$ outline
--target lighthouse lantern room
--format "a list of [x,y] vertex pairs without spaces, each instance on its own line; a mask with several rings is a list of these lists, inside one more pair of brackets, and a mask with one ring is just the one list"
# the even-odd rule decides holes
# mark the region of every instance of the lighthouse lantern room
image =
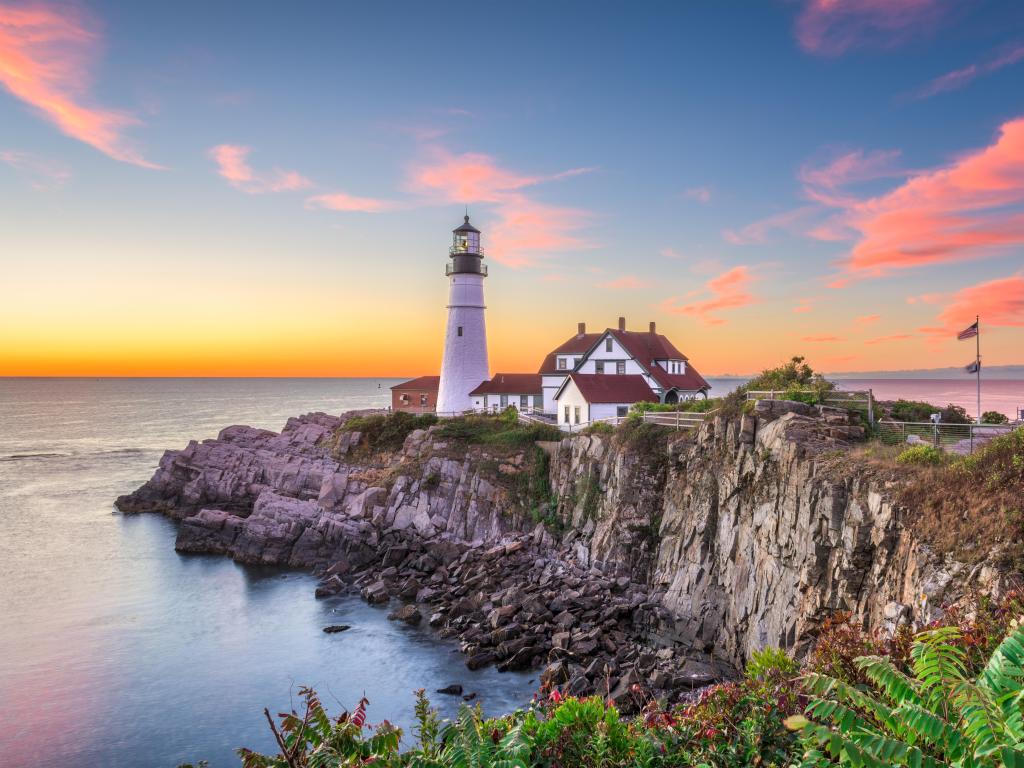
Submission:
[[488,270],[483,263],[484,252],[480,244],[480,231],[473,226],[466,214],[463,224],[453,230],[453,243],[449,251],[450,259],[446,267],[446,274],[449,278],[448,317],[436,408],[438,414],[446,415],[471,410],[472,403],[469,393],[489,377],[483,285]]

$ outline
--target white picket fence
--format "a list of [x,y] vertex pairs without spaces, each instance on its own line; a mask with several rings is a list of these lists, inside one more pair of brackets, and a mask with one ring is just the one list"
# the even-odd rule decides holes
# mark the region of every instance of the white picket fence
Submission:
[[[679,429],[691,429],[699,427],[706,420],[714,416],[718,409],[704,413],[672,411],[653,412],[649,411],[641,412],[639,416],[643,422]],[[558,428],[570,434],[577,433],[595,424],[606,424],[616,427],[638,414],[623,416],[615,416],[578,423],[557,424]],[[554,425],[553,421],[544,422]]]

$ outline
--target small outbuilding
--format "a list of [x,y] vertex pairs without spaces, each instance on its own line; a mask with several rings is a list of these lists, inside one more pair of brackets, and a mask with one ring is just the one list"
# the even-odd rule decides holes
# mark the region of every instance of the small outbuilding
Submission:
[[392,410],[416,413],[433,413],[436,409],[440,376],[422,376],[391,387],[392,395]]
[[637,402],[659,402],[643,375],[635,374],[612,375],[598,374],[570,373],[555,394],[557,421],[560,426],[575,426],[601,419],[627,416],[631,405]]
[[485,412],[499,412],[510,406],[523,413],[543,412],[542,374],[516,373],[497,373],[492,379],[483,382],[470,392],[473,410]]

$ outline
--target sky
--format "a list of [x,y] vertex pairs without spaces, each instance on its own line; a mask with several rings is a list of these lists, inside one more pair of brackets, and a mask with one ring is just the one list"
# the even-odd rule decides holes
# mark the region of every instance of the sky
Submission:
[[954,338],[980,314],[984,365],[1024,363],[1024,2],[923,0],[804,0],[704,2],[152,2],[0,3],[0,375],[413,376],[438,371],[445,321],[447,248],[466,207],[483,235],[491,371],[536,371],[546,352],[573,334],[579,321],[601,330],[623,317],[637,330],[654,321],[704,375],[753,372],[799,354],[824,371],[930,368],[970,363],[975,345]]

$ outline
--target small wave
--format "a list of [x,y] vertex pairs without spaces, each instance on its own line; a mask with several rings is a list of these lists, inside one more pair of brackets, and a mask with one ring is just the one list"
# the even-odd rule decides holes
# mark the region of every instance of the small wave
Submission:
[[24,454],[15,454],[0,457],[0,461],[14,461],[36,459],[61,458],[69,456],[71,454],[57,453],[28,453]]

